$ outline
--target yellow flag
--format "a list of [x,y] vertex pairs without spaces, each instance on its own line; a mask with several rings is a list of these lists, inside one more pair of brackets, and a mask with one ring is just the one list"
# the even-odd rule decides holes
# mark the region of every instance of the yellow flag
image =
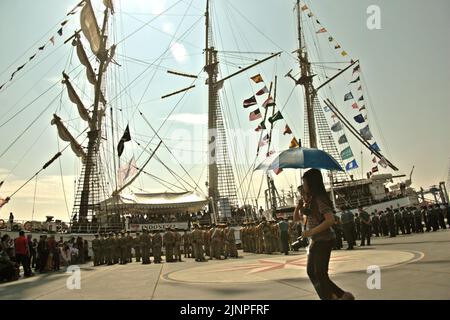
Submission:
[[289,147],[290,148],[298,148],[299,146],[299,144],[296,138],[294,137],[291,141]]

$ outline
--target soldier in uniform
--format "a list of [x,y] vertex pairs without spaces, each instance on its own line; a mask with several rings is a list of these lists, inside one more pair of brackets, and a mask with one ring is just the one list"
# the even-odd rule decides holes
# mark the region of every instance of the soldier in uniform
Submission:
[[134,240],[130,233],[130,231],[127,231],[126,240],[126,256],[127,262],[132,262],[132,249],[134,244]]
[[127,264],[128,260],[127,249],[127,241],[126,236],[124,231],[123,230],[120,234],[120,238],[118,238],[118,248],[120,253],[119,256],[120,264],[122,265]]
[[272,254],[273,249],[272,235],[272,230],[270,225],[267,221],[265,217],[263,217],[262,220],[262,229],[264,237],[264,243],[265,253],[268,254]]
[[181,247],[182,237],[178,230],[179,229],[174,228],[170,231],[172,231],[174,240],[174,255],[175,261],[177,261],[182,262],[181,253]]
[[117,264],[120,263],[120,240],[119,233],[114,233],[112,239],[112,248],[113,264]]
[[100,252],[100,257],[99,255],[100,261],[100,265],[106,264],[106,239],[104,234],[100,234],[99,244]]
[[405,234],[405,231],[402,216],[401,211],[400,213],[399,209],[395,209],[394,212],[395,212],[394,217],[395,215],[396,233],[398,235],[399,235],[401,230],[402,234]]
[[438,214],[438,219],[440,227],[441,228],[445,230],[446,229],[447,229],[445,221],[444,210],[446,209],[442,209],[437,203],[435,206],[435,207]]
[[110,233],[105,241],[105,251],[106,261],[107,265],[112,265],[113,263],[113,237],[112,239],[113,234],[111,233]]
[[192,238],[193,252],[195,260],[195,261],[199,262],[201,261],[205,261],[205,259],[203,249],[204,238],[203,231],[198,228],[200,227],[196,224],[194,224],[194,229],[192,233]]
[[220,244],[221,238],[220,229],[214,224],[213,224],[211,229],[210,230],[211,237],[210,248],[210,259],[216,258],[217,260],[221,260]]
[[173,235],[170,229],[171,228],[166,228],[166,231],[163,236],[163,243],[165,250],[166,262],[174,262],[173,255],[173,241],[174,243]]
[[387,208],[386,219],[387,217],[387,222],[389,230],[389,237],[396,237],[396,233],[395,218],[394,213],[391,208]]
[[281,252],[281,247],[279,227],[277,223],[277,221],[273,220],[269,223],[271,224],[272,236],[272,247],[274,252]]
[[261,254],[264,253],[264,241],[263,226],[262,222],[258,224],[257,225],[255,229],[256,229],[256,252],[257,254]]
[[414,209],[414,220],[415,232],[418,233],[423,233],[424,231],[423,232],[422,214],[421,210],[418,207]]
[[142,256],[141,247],[141,241],[140,236],[141,238],[139,231],[138,233],[137,231],[136,236],[133,240],[133,246],[135,253],[136,262],[140,262],[141,260],[141,254]]
[[94,239],[92,241],[92,249],[94,256],[93,260],[93,264],[94,266],[98,266],[99,264],[99,256],[100,252],[99,251],[99,236],[100,235],[96,234]]
[[252,222],[250,226],[250,232],[249,230],[250,238],[250,252],[255,253],[256,251],[256,223],[254,222]]
[[220,224],[219,227],[219,232],[220,230],[219,236],[220,234],[219,241],[219,252],[221,256],[224,256],[224,259],[227,259],[226,249],[226,245],[225,228],[228,226],[225,224]]
[[184,255],[185,258],[191,258],[191,254],[192,250],[191,251],[192,243],[192,233],[185,230],[183,234],[182,239]]
[[240,234],[241,244],[243,251],[244,252],[248,252],[247,237],[246,232],[247,224],[245,221],[240,228]]
[[367,245],[370,246],[371,234],[371,224],[370,217],[369,213],[365,211],[362,207],[359,207],[359,211],[361,227],[361,242],[360,246],[365,246],[365,242],[367,238]]
[[376,211],[372,213],[372,217],[371,218],[373,230],[372,229],[373,234],[377,237],[379,237],[380,233],[380,220],[377,212]]
[[153,237],[151,238],[153,255],[154,259],[154,263],[161,263],[162,259],[161,260],[162,253],[163,239],[161,235],[159,230],[155,230],[153,234]]
[[289,253],[289,225],[286,217],[285,219],[281,219],[278,223],[278,229],[280,232],[280,240],[282,248],[282,252],[286,255],[290,254]]
[[210,245],[210,234],[209,230],[210,228],[209,226],[205,226],[202,231],[203,233],[205,255],[206,255],[211,258]]
[[361,238],[361,225],[360,218],[358,213],[355,213],[354,218],[355,223],[355,227],[356,235],[355,240],[360,240]]
[[230,257],[234,258],[238,258],[238,253],[236,243],[234,229],[230,227],[229,223],[225,229],[225,237],[226,247],[227,249],[225,254]]
[[381,231],[383,236],[388,236],[389,234],[389,228],[388,226],[386,213],[382,212],[380,212],[380,223]]
[[151,238],[146,227],[143,230],[143,234],[135,239],[139,242],[138,246],[142,254],[142,264],[149,264],[151,263],[150,256],[150,249],[152,244],[151,242]]
[[410,226],[410,219],[407,209],[406,211],[404,207],[401,207],[400,210],[402,218],[402,221],[404,226],[405,234],[409,234],[411,233]]
[[348,246],[347,250],[353,250],[353,247],[355,243],[355,241],[354,234],[355,236],[354,228],[355,230],[354,221],[354,216],[352,212],[345,207],[341,208],[342,212],[341,216],[342,230],[343,228],[344,237],[348,244]]

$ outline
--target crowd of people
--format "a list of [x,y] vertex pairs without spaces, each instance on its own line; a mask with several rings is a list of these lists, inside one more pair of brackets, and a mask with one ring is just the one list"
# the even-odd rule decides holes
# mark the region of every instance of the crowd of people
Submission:
[[11,281],[20,279],[20,267],[22,266],[24,278],[33,276],[35,272],[43,273],[59,271],[61,267],[68,267],[69,265],[85,263],[89,259],[88,242],[81,237],[71,237],[70,240],[64,241],[63,236],[57,241],[54,235],[41,235],[39,239],[34,238],[31,234],[25,235],[24,231],[20,231],[18,237],[13,239],[7,234],[1,235],[0,252],[0,281]]
[[[214,259],[238,258],[238,254],[234,228],[228,223],[207,225],[192,224],[192,231],[168,228],[163,232],[159,230],[150,231],[145,228],[133,236],[128,232],[97,234],[92,242],[93,266],[120,264],[125,264],[134,261],[146,264],[163,262],[163,254],[166,262],[182,261],[182,255],[186,258],[192,258],[199,262]],[[425,233],[450,228],[450,206],[447,204],[393,208],[369,213],[361,207],[354,215],[348,208],[342,207],[340,215],[334,214],[335,223],[332,228],[335,236],[334,250],[343,249],[344,240],[348,243],[348,250],[354,249],[356,241],[360,241],[360,246],[371,245],[371,237],[395,237],[400,234]],[[24,277],[34,276],[33,271],[41,273],[56,271],[73,264],[83,264],[90,259],[89,243],[81,237],[72,237],[65,241],[62,236],[57,241],[54,235],[42,235],[38,240],[20,230],[18,237],[12,240],[8,234],[1,235],[0,252],[0,281],[19,280],[21,265]],[[262,254],[282,253],[288,255],[290,251],[295,251],[308,245],[308,239],[299,239],[304,229],[301,221],[295,222],[287,218],[280,218],[276,221],[269,221],[264,216],[260,219],[243,222],[240,227],[240,239],[243,252]]]

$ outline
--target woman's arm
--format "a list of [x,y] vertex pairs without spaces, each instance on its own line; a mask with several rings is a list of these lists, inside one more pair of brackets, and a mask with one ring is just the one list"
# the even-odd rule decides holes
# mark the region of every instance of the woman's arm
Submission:
[[311,230],[313,234],[313,235],[321,232],[326,230],[330,228],[334,225],[334,217],[332,212],[326,212],[328,213],[324,213],[323,215],[325,219],[321,224]]
[[297,203],[295,210],[294,209],[293,220],[295,222],[302,222],[302,217],[301,210],[303,207],[303,200],[299,200]]

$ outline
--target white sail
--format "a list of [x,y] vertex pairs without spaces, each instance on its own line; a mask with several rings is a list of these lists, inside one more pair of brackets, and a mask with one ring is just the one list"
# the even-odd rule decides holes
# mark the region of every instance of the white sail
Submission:
[[80,61],[86,68],[86,73],[88,81],[93,85],[97,84],[96,83],[96,76],[94,71],[89,61],[85,51],[79,38],[75,40],[74,40],[73,44],[76,45],[77,49],[77,55]]
[[90,0],[86,0],[85,6],[83,8],[80,15],[80,23],[83,33],[89,42],[92,52],[97,56],[99,55],[101,47],[101,37],[99,28],[96,19]]
[[75,104],[77,105],[77,108],[80,116],[83,120],[88,121],[90,126],[92,126],[91,122],[91,118],[88,111],[87,110],[79,97],[75,91],[72,85],[69,80],[69,77],[63,71],[63,75],[64,79],[63,82],[66,86],[67,87],[69,99]]
[[64,141],[69,142],[70,142],[71,148],[77,157],[85,158],[86,154],[81,146],[70,133],[68,130],[61,121],[61,118],[54,114],[54,118],[51,122],[52,125],[56,125],[58,132],[59,137]]

